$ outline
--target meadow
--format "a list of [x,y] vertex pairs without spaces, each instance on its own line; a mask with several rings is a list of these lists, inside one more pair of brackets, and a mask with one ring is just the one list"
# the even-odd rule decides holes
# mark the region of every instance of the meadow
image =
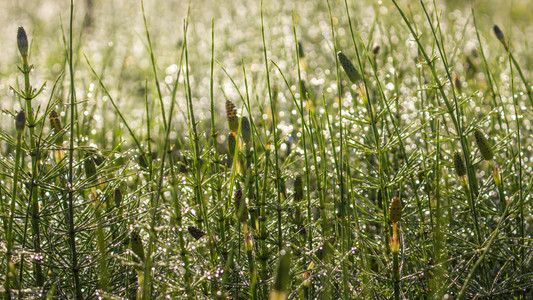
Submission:
[[533,111],[532,0],[491,1],[319,0],[269,1],[43,0],[4,0],[0,11],[2,55],[0,59],[0,253],[0,295],[5,299],[533,299],[533,136]]

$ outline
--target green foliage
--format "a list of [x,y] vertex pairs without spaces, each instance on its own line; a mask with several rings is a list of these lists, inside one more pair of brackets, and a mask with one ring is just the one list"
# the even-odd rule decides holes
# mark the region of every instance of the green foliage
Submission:
[[[62,15],[35,10],[29,0],[21,0],[2,7],[6,16],[0,79],[3,112],[0,133],[0,247],[1,296],[5,298],[92,299],[446,299],[482,298],[528,299],[533,297],[532,197],[533,111],[529,20],[533,19],[532,0],[465,6],[461,1],[433,2],[316,1],[230,1],[220,6],[212,0],[200,3],[179,1],[147,1],[128,6],[117,0],[73,1],[72,20],[65,21],[69,5],[44,3]],[[503,19],[505,34],[492,22]],[[25,29],[11,26],[23,22]],[[211,40],[205,32],[211,26]]]

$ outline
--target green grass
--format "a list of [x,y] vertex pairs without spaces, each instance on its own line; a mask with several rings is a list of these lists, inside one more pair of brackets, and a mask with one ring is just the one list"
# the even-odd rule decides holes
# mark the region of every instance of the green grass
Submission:
[[[73,1],[45,1],[35,8],[24,1],[6,3],[0,40],[4,46],[0,67],[1,118],[0,143],[0,293],[4,298],[113,299],[386,299],[453,298],[528,299],[533,297],[533,209],[532,70],[531,47],[531,0],[466,4],[459,1],[248,1],[213,2],[97,0]],[[18,26],[26,28],[28,41],[24,37]]]

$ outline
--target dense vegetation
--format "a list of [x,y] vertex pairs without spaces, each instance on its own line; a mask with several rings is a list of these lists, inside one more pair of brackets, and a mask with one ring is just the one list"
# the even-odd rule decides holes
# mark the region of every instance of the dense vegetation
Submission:
[[[0,252],[1,294],[6,298],[122,299],[189,298],[276,299],[420,299],[507,298],[528,299],[533,296],[532,140],[533,64],[529,42],[533,36],[529,1],[518,1],[509,15],[500,7],[467,6],[457,3],[386,1],[233,1],[223,4],[215,1],[148,3],[87,0],[83,2],[47,1],[57,26],[52,31],[37,11],[20,11],[12,3],[5,8],[24,20],[8,27],[0,68],[1,105],[4,112],[0,129]],[[500,29],[487,15],[508,19]]]

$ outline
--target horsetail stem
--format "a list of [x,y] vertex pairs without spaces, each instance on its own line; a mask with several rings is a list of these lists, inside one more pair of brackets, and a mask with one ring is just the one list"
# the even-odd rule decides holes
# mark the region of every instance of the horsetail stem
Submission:
[[502,184],[501,170],[499,166],[495,165],[494,164],[491,170],[494,181],[496,185],[496,186],[500,186],[501,182]]
[[[16,200],[18,192],[18,182],[20,163],[22,152],[22,136],[24,131],[26,120],[26,115],[22,109],[16,116],[15,120],[16,136],[16,142],[15,167],[13,174],[13,183],[9,217],[7,230],[6,237],[6,260],[7,264],[12,263],[13,247],[14,240],[13,235],[13,224],[15,212],[16,204]],[[6,276],[5,279],[4,286],[5,294],[4,299],[11,299],[10,294],[11,285],[10,282],[11,276]]]
[[514,56],[512,51],[510,50],[510,46],[505,39],[504,35],[500,28],[496,25],[494,25],[493,28],[494,33],[497,38],[504,47],[504,48],[508,53],[508,55],[510,59],[516,68],[521,79],[524,85],[526,93],[530,101],[531,106],[533,106],[533,100],[531,83],[526,78],[520,66]]
[[[31,172],[30,189],[31,200],[29,203],[29,209],[28,213],[31,217],[32,234],[34,251],[41,254],[40,218],[39,207],[39,189],[37,183],[39,177],[40,165],[40,156],[39,145],[35,131],[35,127],[40,121],[34,113],[32,105],[33,100],[44,90],[44,83],[39,90],[33,88],[30,83],[30,73],[33,66],[30,66],[28,56],[29,45],[27,35],[23,27],[19,27],[17,33],[17,44],[22,60],[22,67],[18,67],[24,77],[24,88],[15,93],[25,100],[27,116],[27,125],[29,129],[30,148],[29,153],[31,157]],[[44,277],[41,265],[37,260],[33,264],[35,279],[35,285],[41,287],[44,283]],[[23,261],[23,256],[20,257]]]

